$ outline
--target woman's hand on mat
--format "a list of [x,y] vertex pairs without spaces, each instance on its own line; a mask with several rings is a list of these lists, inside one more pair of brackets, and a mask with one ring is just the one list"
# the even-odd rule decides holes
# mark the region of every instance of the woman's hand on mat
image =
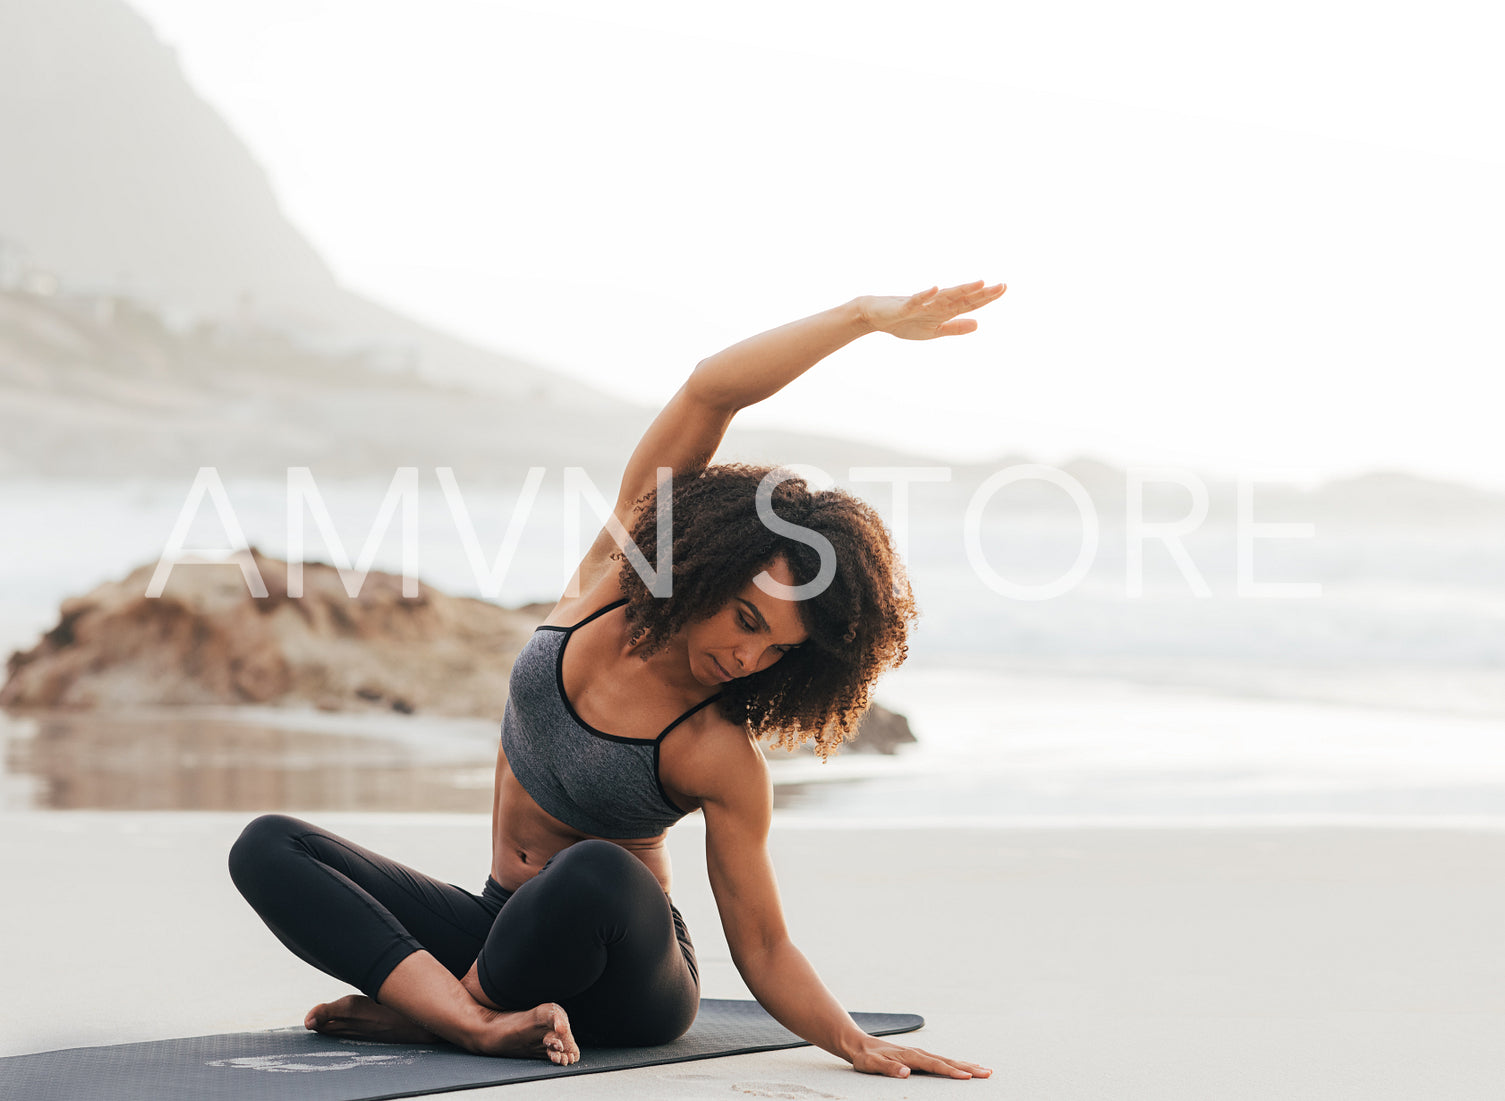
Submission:
[[892,296],[867,296],[858,300],[863,316],[872,328],[904,339],[919,340],[970,333],[978,329],[975,319],[954,320],[958,315],[975,310],[1001,297],[1006,289],[1005,283],[987,287],[980,281],[941,290],[934,286],[907,298]]
[[904,1078],[913,1070],[954,1078],[989,1077],[992,1072],[990,1068],[959,1060],[942,1057],[920,1049],[896,1044],[870,1036],[857,1051],[852,1061],[854,1068],[861,1072]]

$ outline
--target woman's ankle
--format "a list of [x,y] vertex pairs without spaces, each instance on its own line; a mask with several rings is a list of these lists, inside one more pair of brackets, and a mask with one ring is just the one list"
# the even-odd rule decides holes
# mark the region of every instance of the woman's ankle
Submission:
[[495,1045],[496,1033],[496,1022],[500,1012],[477,1004],[474,1008],[474,1013],[468,1016],[466,1020],[458,1024],[455,1037],[445,1037],[467,1051],[477,1054],[492,1054],[488,1049]]
[[428,952],[420,951],[408,956],[391,972],[378,991],[376,1000],[451,1043],[473,1050],[472,1045],[485,1039],[494,1012],[477,1003],[461,983]]

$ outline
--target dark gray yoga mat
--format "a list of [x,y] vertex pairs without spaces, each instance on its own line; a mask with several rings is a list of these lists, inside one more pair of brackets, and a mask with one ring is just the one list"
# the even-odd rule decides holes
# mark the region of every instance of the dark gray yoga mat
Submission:
[[[688,1034],[672,1044],[645,1048],[583,1048],[580,1062],[566,1068],[541,1060],[476,1056],[449,1045],[399,1045],[337,1039],[295,1028],[68,1049],[0,1059],[0,1099],[11,1101],[265,1101],[374,1101],[470,1088],[802,1046],[806,1043],[778,1024],[753,1000],[702,999],[697,1019]],[[852,1013],[857,1024],[872,1035],[888,1035],[921,1029],[924,1019],[914,1014]]]

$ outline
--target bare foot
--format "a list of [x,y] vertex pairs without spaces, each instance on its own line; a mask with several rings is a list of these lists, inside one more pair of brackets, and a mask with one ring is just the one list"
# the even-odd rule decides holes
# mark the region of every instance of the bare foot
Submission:
[[391,1043],[428,1044],[441,1042],[441,1038],[423,1028],[396,1010],[384,1005],[365,995],[346,995],[330,1003],[322,1003],[312,1008],[306,1016],[304,1024],[307,1029],[342,1038],[354,1038]]
[[556,1003],[544,1003],[530,1010],[513,1012],[483,1010],[491,1019],[481,1028],[473,1050],[483,1054],[514,1057],[545,1057],[560,1066],[571,1065],[580,1059],[580,1050],[574,1039],[566,1012]]

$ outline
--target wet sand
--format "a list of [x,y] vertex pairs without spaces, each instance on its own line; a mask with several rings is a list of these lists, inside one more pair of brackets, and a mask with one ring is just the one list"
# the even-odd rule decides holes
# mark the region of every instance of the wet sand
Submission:
[[[0,813],[34,810],[97,811],[249,811],[490,813],[498,738],[497,724],[484,720],[363,713],[324,714],[308,710],[239,707],[191,708],[133,708],[118,712],[0,711]],[[775,762],[776,806],[792,808],[820,803],[833,782],[864,779],[860,766],[874,756],[850,754],[840,763],[812,772],[813,757],[808,753]]]
[[[974,1094],[1033,1098],[1256,1099],[1498,1099],[1505,1047],[1505,832],[1449,828],[938,828],[818,825],[780,816],[771,844],[793,938],[849,1009],[921,1012],[929,1023],[907,1042],[995,1067],[991,1081],[887,1080],[857,1075],[834,1057],[809,1048],[583,1077],[569,1086],[570,1097],[890,1097]],[[308,1006],[343,992],[342,986],[287,954],[236,894],[225,870],[225,852],[250,813],[81,812],[0,814],[0,865],[8,871],[0,927],[8,992],[0,1017],[0,1054],[297,1024]],[[488,866],[488,822],[484,815],[309,814],[305,816],[439,877],[478,891]],[[690,818],[671,832],[676,898],[697,943],[706,997],[747,997],[726,950],[704,871],[702,824]],[[451,1094],[469,1099],[559,1096],[559,1083],[543,1082]]]

